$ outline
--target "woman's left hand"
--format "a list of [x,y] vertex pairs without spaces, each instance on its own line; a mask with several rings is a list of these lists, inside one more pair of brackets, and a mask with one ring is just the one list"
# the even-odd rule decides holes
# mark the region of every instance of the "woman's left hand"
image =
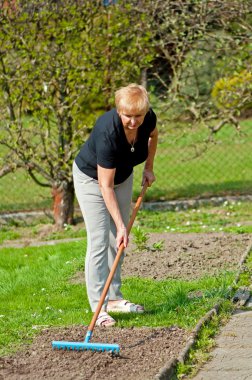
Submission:
[[145,169],[143,172],[142,183],[142,187],[147,181],[148,186],[150,187],[155,180],[156,180],[153,170],[149,170]]

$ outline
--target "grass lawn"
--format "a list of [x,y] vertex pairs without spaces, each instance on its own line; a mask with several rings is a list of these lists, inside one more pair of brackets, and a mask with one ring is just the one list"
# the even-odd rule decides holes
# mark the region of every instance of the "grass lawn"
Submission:
[[[149,190],[145,199],[168,199],[187,198],[218,195],[247,193],[251,193],[252,185],[252,168],[250,154],[252,147],[252,120],[241,121],[242,129],[240,134],[231,126],[225,126],[215,137],[213,142],[206,144],[209,132],[205,127],[196,126],[192,127],[183,124],[167,126],[160,137],[157,153],[155,160],[155,172],[157,180]],[[141,167],[136,167],[135,173],[137,178],[141,178]],[[137,194],[140,181],[135,181],[135,194]]]
[[137,223],[144,231],[152,230],[156,232],[168,231],[174,233],[205,232],[223,232],[246,233],[252,233],[252,202],[247,202],[233,201],[229,202],[225,201],[221,206],[212,206],[210,205],[198,208],[178,211],[156,211],[150,212],[146,210],[140,210]]
[[[208,137],[208,130],[204,127],[195,126],[191,127],[186,124],[168,125],[161,132],[155,162],[155,172],[157,180],[146,194],[146,200],[160,200],[232,194],[251,193],[252,185],[252,168],[251,161],[252,141],[252,120],[241,121],[242,129],[240,135],[232,126],[225,126],[215,137],[214,141],[209,144],[204,143]],[[52,204],[50,188],[43,188],[35,184],[24,171],[19,170],[15,173],[6,176],[0,179],[0,211],[9,211],[51,208]],[[142,165],[135,167],[134,197],[138,196],[141,186]]]

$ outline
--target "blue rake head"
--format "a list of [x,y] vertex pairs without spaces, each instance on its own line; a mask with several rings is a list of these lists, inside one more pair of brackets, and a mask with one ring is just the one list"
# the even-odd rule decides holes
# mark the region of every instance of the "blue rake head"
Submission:
[[115,344],[108,344],[96,343],[78,342],[58,341],[53,341],[52,344],[53,349],[65,350],[74,350],[81,351],[88,350],[101,352],[108,351],[114,353],[119,353],[120,349],[119,345]]

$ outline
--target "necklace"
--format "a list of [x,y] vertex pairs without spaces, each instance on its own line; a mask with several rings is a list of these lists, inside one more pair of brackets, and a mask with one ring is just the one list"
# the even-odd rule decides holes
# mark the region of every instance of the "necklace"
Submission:
[[135,151],[134,145],[135,143],[136,135],[135,137],[132,144],[130,142],[131,148],[132,149],[130,149],[132,153]]

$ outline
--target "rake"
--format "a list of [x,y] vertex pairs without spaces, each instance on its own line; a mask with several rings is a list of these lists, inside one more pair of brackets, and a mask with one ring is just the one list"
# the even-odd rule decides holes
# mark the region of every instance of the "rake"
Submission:
[[[95,312],[89,325],[85,338],[84,342],[55,341],[52,342],[53,349],[62,349],[82,351],[87,350],[103,352],[105,351],[109,351],[113,353],[119,353],[120,349],[119,344],[94,343],[90,343],[92,336],[94,327],[97,319],[100,312],[111,283],[120,259],[124,250],[124,245],[125,244],[121,243],[116,255],[115,259],[105,285]],[[127,227],[128,236],[129,235],[137,213],[139,209],[143,199],[145,193],[148,186],[146,181],[133,209],[132,214]]]

